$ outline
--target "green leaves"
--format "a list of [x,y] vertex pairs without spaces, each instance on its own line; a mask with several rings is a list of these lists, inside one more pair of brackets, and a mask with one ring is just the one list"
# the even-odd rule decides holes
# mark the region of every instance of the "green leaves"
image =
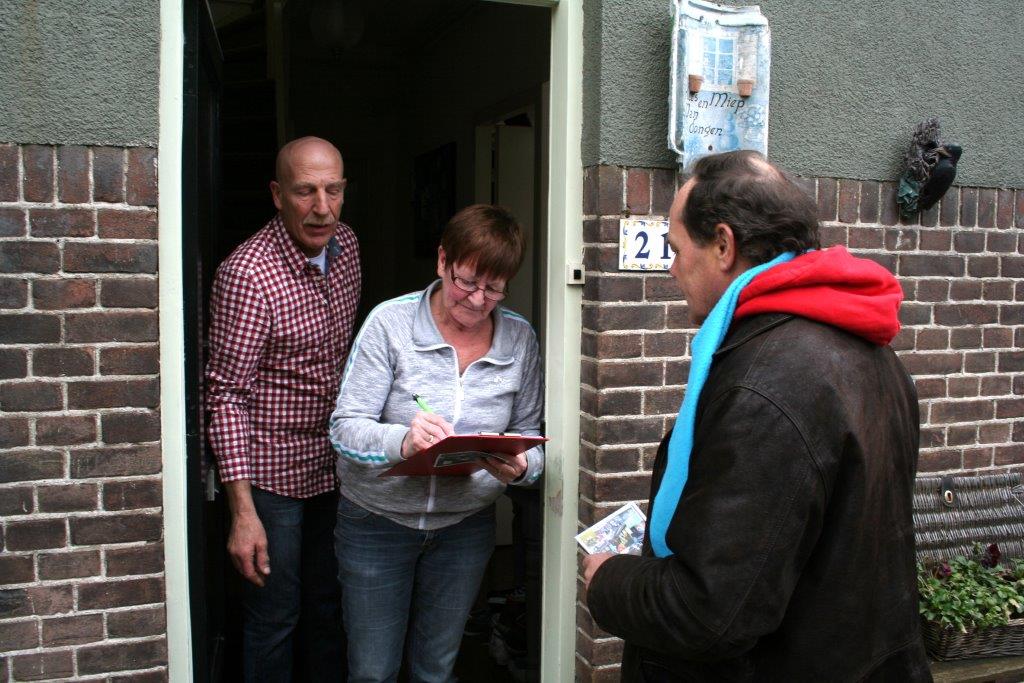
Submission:
[[965,633],[968,628],[981,628],[1006,625],[1010,619],[1024,617],[1024,560],[1016,559],[997,564],[1000,559],[998,549],[993,545],[986,550],[981,562],[962,557],[945,562],[918,563],[918,588],[920,596],[920,613],[927,619],[948,628],[955,628]]

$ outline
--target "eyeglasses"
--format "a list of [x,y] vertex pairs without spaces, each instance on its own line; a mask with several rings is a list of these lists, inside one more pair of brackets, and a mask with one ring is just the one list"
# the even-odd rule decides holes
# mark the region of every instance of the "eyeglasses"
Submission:
[[508,293],[508,287],[502,290],[496,289],[488,285],[479,285],[477,281],[463,278],[454,274],[454,270],[450,268],[450,275],[455,286],[462,291],[468,294],[472,294],[481,289],[485,298],[492,301],[499,301],[505,298]]

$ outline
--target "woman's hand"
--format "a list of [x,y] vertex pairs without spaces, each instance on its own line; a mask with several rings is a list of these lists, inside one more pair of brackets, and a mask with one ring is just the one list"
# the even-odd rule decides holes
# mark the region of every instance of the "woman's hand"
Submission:
[[410,428],[403,441],[401,451],[402,458],[407,459],[414,454],[431,446],[438,441],[454,433],[452,425],[435,413],[422,411],[417,413],[410,424]]
[[528,463],[524,454],[519,454],[506,461],[501,458],[493,456],[488,456],[481,461],[482,466],[493,476],[504,484],[508,484],[522,475],[527,469]]

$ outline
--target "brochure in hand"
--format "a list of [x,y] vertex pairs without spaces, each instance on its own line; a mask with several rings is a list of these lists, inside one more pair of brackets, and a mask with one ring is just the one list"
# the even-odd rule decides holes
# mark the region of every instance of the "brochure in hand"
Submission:
[[588,554],[607,552],[622,554],[640,554],[645,534],[646,518],[637,505],[631,501],[597,523],[578,534],[575,538]]
[[468,475],[482,468],[481,461],[488,456],[492,456],[507,460],[547,441],[547,437],[512,434],[477,434],[475,435],[453,435],[445,438],[385,471],[379,476],[463,476]]

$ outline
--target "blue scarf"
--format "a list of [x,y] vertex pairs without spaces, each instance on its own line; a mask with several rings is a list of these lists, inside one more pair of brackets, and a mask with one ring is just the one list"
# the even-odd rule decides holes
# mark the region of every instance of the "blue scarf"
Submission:
[[721,344],[730,326],[740,293],[751,280],[764,271],[795,258],[795,253],[783,253],[774,259],[746,271],[733,281],[711,311],[693,339],[691,347],[691,363],[685,393],[668,446],[668,457],[662,481],[653,503],[650,516],[649,533],[653,551],[657,557],[667,557],[673,554],[666,544],[665,538],[687,480],[690,456],[692,451],[697,405],[711,366],[713,356]]

